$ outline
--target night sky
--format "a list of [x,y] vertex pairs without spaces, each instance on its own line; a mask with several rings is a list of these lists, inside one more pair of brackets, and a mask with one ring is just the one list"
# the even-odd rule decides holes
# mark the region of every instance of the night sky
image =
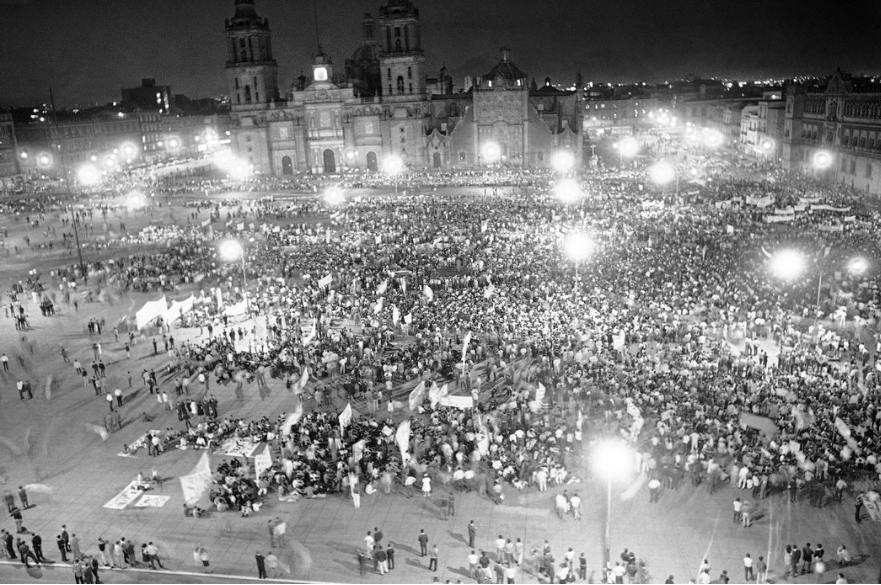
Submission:
[[[830,74],[838,65],[847,72],[881,73],[881,0],[852,0],[825,2],[797,0],[529,0],[416,0],[421,13],[427,75],[433,76],[444,63],[453,75],[455,87],[461,88],[464,74],[484,74],[498,59],[498,47],[510,44],[513,62],[540,82],[548,75],[555,82],[572,83],[579,67],[587,80],[622,82],[636,81],[657,82],[693,74],[747,78]],[[121,87],[137,87],[142,77],[154,77],[160,85],[171,84],[173,92],[198,97],[225,93],[223,20],[234,13],[234,0],[0,0],[0,106],[25,105],[44,100],[52,84],[60,106],[118,100]],[[270,19],[281,87],[287,88],[301,71],[307,72],[316,42],[312,0],[256,0],[259,14]],[[378,16],[379,0],[317,0],[322,44],[340,73],[345,60],[360,43],[360,17],[366,10]]]

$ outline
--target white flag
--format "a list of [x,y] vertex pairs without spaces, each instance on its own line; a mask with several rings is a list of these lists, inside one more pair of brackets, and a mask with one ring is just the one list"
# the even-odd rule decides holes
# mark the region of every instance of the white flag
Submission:
[[468,331],[465,336],[463,341],[462,348],[462,361],[465,362],[468,351],[469,346],[471,341],[472,335],[471,331]]
[[307,383],[309,378],[310,372],[308,367],[304,367],[304,369],[298,382],[297,383],[297,389],[301,392],[305,387]]
[[412,391],[409,396],[409,407],[411,411],[415,411],[419,405],[421,405],[424,399],[425,387],[425,381],[423,380]]
[[400,319],[400,312],[399,308],[396,306],[394,307],[393,308],[393,312],[392,316],[393,324],[396,325]]
[[404,318],[404,322],[407,324],[411,324],[412,322],[412,313],[408,313]]
[[345,409],[340,413],[339,418],[340,426],[344,429],[350,425],[353,417],[353,413],[352,408],[350,403],[348,403]]
[[388,280],[387,279],[378,285],[376,291],[377,295],[382,295],[386,292],[388,284]]
[[289,436],[291,433],[291,427],[299,422],[303,414],[303,403],[297,397],[297,403],[293,412],[286,417],[282,427],[282,431],[285,436]]
[[494,294],[495,290],[495,286],[491,284],[484,290],[484,299],[488,299]]
[[486,232],[486,231],[488,227],[488,219],[486,219],[481,222],[481,233]]
[[406,293],[407,287],[407,281],[405,277],[401,277],[401,282],[402,292]]
[[373,312],[375,315],[380,313],[382,311],[384,304],[384,297],[380,297],[373,307]]
[[402,460],[406,459],[405,455],[409,450],[409,443],[411,431],[411,425],[410,418],[401,422],[398,427],[396,433],[395,441],[401,452]]
[[429,301],[433,300],[433,294],[434,294],[431,288],[427,285],[425,285],[423,289],[423,293],[424,295]]
[[540,411],[542,407],[542,403],[546,393],[546,388],[540,382],[536,390],[535,400],[531,401],[528,405],[531,411],[535,413]]

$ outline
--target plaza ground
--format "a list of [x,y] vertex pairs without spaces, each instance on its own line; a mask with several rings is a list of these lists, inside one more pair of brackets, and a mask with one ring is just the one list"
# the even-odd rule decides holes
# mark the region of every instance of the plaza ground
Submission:
[[[130,362],[111,332],[91,339],[84,328],[89,317],[104,317],[109,328],[156,294],[122,294],[110,304],[81,303],[78,312],[61,304],[55,317],[43,317],[30,300],[25,301],[34,328],[25,333],[34,353],[24,348],[11,319],[0,319],[0,350],[10,355],[11,373],[0,373],[0,473],[6,489],[34,483],[50,486],[52,494],[30,493],[32,507],[24,512],[24,526],[43,537],[46,558],[60,560],[54,539],[64,524],[81,538],[84,552],[97,554],[97,537],[114,541],[124,536],[138,543],[153,540],[172,576],[158,572],[109,571],[100,574],[104,582],[205,582],[192,558],[193,546],[205,546],[216,574],[209,582],[230,582],[219,575],[256,577],[254,552],[269,550],[267,520],[280,516],[289,524],[288,540],[276,553],[291,568],[285,578],[313,581],[413,583],[449,580],[471,582],[467,569],[467,522],[473,518],[478,526],[478,546],[493,553],[495,537],[522,538],[528,552],[548,540],[558,560],[569,547],[588,558],[588,571],[598,574],[603,560],[606,483],[579,470],[585,482],[551,488],[547,493],[505,487],[506,500],[500,507],[474,493],[457,496],[457,517],[447,519],[441,506],[448,492],[439,485],[430,498],[375,494],[362,496],[362,509],[354,510],[351,500],[336,496],[285,504],[274,500],[248,519],[229,512],[198,519],[183,517],[179,477],[193,469],[202,452],[173,450],[153,459],[140,450],[137,457],[118,457],[117,452],[152,428],[182,427],[174,413],[162,410],[139,383],[141,369],[163,370],[165,357],[153,357],[149,339],[134,348]],[[790,503],[776,495],[763,502],[756,523],[749,529],[731,522],[731,500],[751,496],[728,486],[711,497],[705,486],[664,492],[658,504],[650,504],[645,487],[625,502],[618,497],[629,485],[614,485],[611,548],[613,559],[627,546],[646,562],[650,582],[662,582],[671,573],[680,584],[696,576],[701,559],[710,559],[713,580],[726,568],[734,583],[743,578],[742,559],[745,553],[766,556],[774,582],[834,582],[838,569],[833,561],[821,579],[814,575],[788,579],[781,577],[784,544],[823,543],[830,558],[839,544],[845,544],[858,562],[842,570],[851,582],[878,582],[881,522],[853,522],[853,497],[817,510],[804,501]],[[123,411],[124,427],[105,442],[85,425],[100,424],[107,410],[106,402],[74,377],[72,366],[62,363],[60,347],[89,366],[93,341],[102,343],[110,388],[121,387],[128,395]],[[211,385],[220,416],[232,415],[248,420],[266,415],[272,419],[292,407],[292,399],[280,380],[268,379],[271,394],[261,401],[254,384],[246,386],[244,404],[235,400],[233,386]],[[171,496],[163,507],[113,510],[102,507],[141,472],[149,476],[152,466],[168,481],[154,494]],[[397,549],[396,568],[387,575],[359,574],[354,551],[363,546],[363,535],[378,526]],[[31,265],[46,274],[54,263],[72,258],[56,251],[45,255],[24,251],[0,266],[0,283],[5,291],[13,280],[23,279]],[[69,566],[26,571],[19,565],[0,564],[1,582],[73,582]],[[553,496],[564,488],[583,495],[584,519],[580,522],[555,517]],[[427,558],[419,557],[416,537],[421,527],[440,548],[439,571],[429,573]],[[24,223],[2,218],[0,224],[10,229],[7,245],[23,249]],[[20,375],[30,379],[36,392],[33,401],[20,402],[14,385]],[[182,218],[189,210],[163,208],[153,213],[164,219]],[[176,341],[198,338],[199,330],[173,329]],[[130,232],[150,221],[146,215],[126,218]],[[51,399],[43,391],[50,374],[55,382]],[[159,415],[153,423],[141,423],[142,411]],[[536,582],[533,573],[518,574],[517,582]],[[130,369],[135,387],[130,391],[124,375]],[[352,406],[366,414],[363,400]],[[339,412],[346,404],[337,397],[335,407]],[[135,253],[115,248],[106,254]],[[95,233],[103,233],[96,213]],[[15,528],[9,518],[0,527]]]

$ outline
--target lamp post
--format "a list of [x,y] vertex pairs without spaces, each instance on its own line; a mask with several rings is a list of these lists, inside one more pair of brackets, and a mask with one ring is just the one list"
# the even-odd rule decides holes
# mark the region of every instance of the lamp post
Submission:
[[225,240],[220,244],[219,251],[221,258],[228,262],[240,261],[242,270],[243,282],[243,289],[247,289],[247,281],[245,265],[245,256],[243,244],[237,240]]
[[626,475],[629,469],[633,470],[633,453],[622,441],[611,440],[597,444],[594,448],[594,461],[597,471],[607,479],[607,502],[605,530],[604,565],[610,562],[611,556],[612,494],[612,481]]
[[572,232],[567,235],[563,243],[564,252],[567,257],[574,262],[576,287],[578,279],[578,264],[592,255],[596,248],[596,243],[586,234],[579,232]]
[[572,178],[564,178],[557,182],[554,188],[554,192],[557,198],[562,202],[566,204],[576,203],[581,198],[582,192],[579,182]]
[[630,158],[636,155],[639,150],[639,142],[632,136],[623,136],[615,145],[619,153],[619,168],[623,168],[623,158],[626,157]]
[[663,186],[675,180],[676,182],[676,193],[679,194],[679,176],[672,164],[665,161],[661,161],[653,165],[649,170],[649,175],[652,181],[661,186]]
[[402,172],[404,164],[401,158],[396,155],[391,155],[385,158],[383,167],[385,172],[393,178],[394,188],[394,193],[397,194],[397,175]]
[[569,150],[560,150],[553,154],[551,162],[552,166],[557,173],[564,175],[570,172],[575,167],[575,157]]

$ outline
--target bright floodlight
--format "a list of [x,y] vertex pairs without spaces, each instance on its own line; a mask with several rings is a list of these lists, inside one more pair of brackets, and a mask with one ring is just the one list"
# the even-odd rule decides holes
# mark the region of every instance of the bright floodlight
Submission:
[[610,481],[616,479],[626,476],[634,467],[633,453],[623,442],[615,440],[608,440],[595,445],[593,453],[593,458],[595,470],[601,475]]
[[222,171],[228,172],[232,166],[235,160],[235,157],[229,149],[225,149],[217,152],[213,158],[213,162],[216,167]]
[[38,154],[37,159],[37,163],[39,167],[44,168],[51,166],[52,162],[52,156],[48,153],[43,152],[43,153]]
[[485,162],[488,164],[495,164],[501,157],[501,148],[497,142],[487,142],[482,146],[481,153]]
[[806,264],[805,256],[797,250],[789,249],[777,251],[771,258],[770,267],[772,274],[778,278],[785,280],[793,280],[798,278],[804,272]]
[[579,184],[575,179],[567,178],[558,182],[554,188],[555,195],[562,203],[573,203],[578,201],[581,196],[581,189]]
[[384,163],[383,168],[385,173],[393,176],[398,174],[402,172],[404,167],[403,160],[399,156],[395,155],[391,155],[384,158]]
[[831,166],[832,162],[832,154],[826,150],[822,150],[817,152],[813,155],[812,162],[814,168],[818,170],[823,170],[827,169]]
[[649,176],[653,182],[659,185],[665,185],[676,179],[676,172],[674,168],[669,162],[661,161],[649,168]]
[[247,161],[239,159],[240,160],[234,160],[229,167],[228,172],[230,178],[240,181],[248,179],[251,174],[251,166]]
[[323,197],[325,203],[331,206],[336,206],[342,204],[345,200],[345,195],[342,189],[337,186],[332,186],[325,190]]
[[106,170],[111,170],[115,167],[117,163],[116,156],[112,154],[107,154],[102,160],[102,164]]
[[241,243],[236,240],[226,240],[220,243],[218,250],[220,256],[224,261],[231,262],[238,261],[242,259],[244,251]]
[[86,164],[78,169],[77,176],[79,183],[84,186],[91,186],[99,184],[102,179],[101,171],[95,166],[91,164]]
[[141,209],[146,206],[146,198],[144,194],[138,190],[134,190],[127,195],[125,201],[126,207],[130,210],[136,210]]
[[179,150],[181,146],[181,140],[177,137],[173,136],[166,139],[166,146],[167,150],[171,151],[175,151]]
[[688,128],[685,133],[685,141],[687,145],[694,147],[699,145],[701,141],[701,135],[696,129],[692,128]]
[[20,158],[24,160],[25,159],[27,159],[29,155],[28,152],[23,151],[23,152],[20,153]]
[[132,143],[124,143],[120,149],[122,154],[126,159],[130,159],[136,156],[138,151],[137,147]]
[[769,152],[774,149],[774,141],[770,139],[766,139],[762,141],[761,147],[764,151]]
[[552,165],[555,170],[560,173],[567,173],[575,166],[575,157],[571,152],[564,150],[555,153],[552,158]]
[[705,131],[704,139],[704,143],[707,147],[712,148],[717,148],[723,145],[724,139],[724,135],[719,130],[715,129],[709,129]]
[[638,141],[633,136],[625,136],[620,139],[617,144],[617,147],[621,156],[627,157],[631,157],[637,154],[639,147]]
[[854,276],[859,276],[865,273],[868,268],[868,262],[865,258],[859,257],[855,257],[850,260],[847,268],[849,273]]
[[575,232],[567,235],[564,244],[564,252],[568,258],[576,262],[580,262],[588,257],[594,252],[596,245],[594,241],[587,235],[583,233]]
[[346,159],[351,162],[355,160],[356,156],[356,152],[353,150],[348,150],[346,153]]

